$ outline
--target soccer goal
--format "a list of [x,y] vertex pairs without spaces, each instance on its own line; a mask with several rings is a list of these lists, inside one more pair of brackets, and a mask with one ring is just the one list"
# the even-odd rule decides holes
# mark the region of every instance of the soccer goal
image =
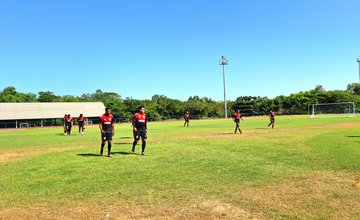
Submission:
[[320,118],[341,117],[355,117],[355,103],[353,102],[343,102],[339,103],[329,103],[313,104],[309,104],[308,107],[308,112],[309,118]]

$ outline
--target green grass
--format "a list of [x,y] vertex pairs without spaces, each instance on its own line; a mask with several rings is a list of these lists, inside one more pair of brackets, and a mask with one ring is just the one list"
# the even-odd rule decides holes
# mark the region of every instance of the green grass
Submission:
[[[350,185],[356,181],[360,166],[360,119],[355,118],[308,119],[304,116],[276,117],[276,129],[267,128],[268,118],[245,118],[241,125],[244,135],[233,135],[234,123],[230,120],[215,120],[191,121],[189,128],[182,127],[182,121],[149,123],[147,157],[127,154],[131,150],[132,132],[129,124],[117,125],[112,148],[113,158],[98,157],[100,137],[98,126],[87,127],[85,136],[76,135],[63,136],[60,127],[18,130],[0,130],[0,193],[1,197],[0,213],[19,207],[30,210],[37,206],[44,206],[48,209],[63,208],[69,209],[80,204],[91,210],[90,204],[111,204],[115,205],[128,204],[145,205],[168,210],[165,215],[175,218],[180,218],[176,212],[186,206],[188,211],[187,218],[209,218],[238,216],[235,210],[226,215],[212,206],[203,206],[204,202],[217,201],[217,203],[231,205],[231,210],[244,209],[248,218],[298,218],[302,219],[333,218],[341,217],[345,211],[351,214],[353,218],[360,218],[360,210],[348,207],[352,198],[359,198],[360,190]],[[293,182],[304,184],[304,189],[292,192],[296,198],[296,202],[285,194],[267,198],[255,199],[257,194],[272,189],[285,190],[283,186]],[[324,192],[317,188],[312,189],[313,184],[319,184],[319,180],[328,190]],[[123,210],[117,210],[117,217],[131,217]],[[287,208],[271,203],[272,200],[285,203]],[[93,218],[104,217],[94,209]],[[331,177],[338,177],[333,184],[326,180]],[[139,153],[141,146],[141,142],[136,148]],[[316,207],[312,206],[312,202],[317,202]],[[39,219],[47,216],[34,216]],[[341,206],[347,207],[341,212]],[[332,203],[339,203],[335,208]],[[80,212],[77,217],[84,215]]]

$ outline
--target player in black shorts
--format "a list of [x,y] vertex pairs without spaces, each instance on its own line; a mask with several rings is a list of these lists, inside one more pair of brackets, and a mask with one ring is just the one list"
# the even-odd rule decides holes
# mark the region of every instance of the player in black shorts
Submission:
[[79,134],[83,135],[84,134],[85,126],[84,128],[85,119],[83,115],[84,114],[80,114],[78,118],[78,122]]
[[67,115],[66,113],[62,119],[62,123],[64,135],[68,134],[67,133],[66,125],[65,124],[65,120],[67,116]]
[[240,119],[243,120],[241,114],[240,115],[240,110],[236,110],[236,113],[232,116],[236,125],[234,133],[235,135],[238,129],[240,133],[241,135],[242,133],[242,132],[240,128]]
[[184,128],[187,124],[187,128],[189,125],[189,121],[190,115],[188,111],[186,111],[185,115],[184,113],[184,118],[185,122],[184,123]]
[[73,124],[73,119],[70,115],[69,113],[65,118],[65,125],[66,131],[68,135],[71,135],[71,131]]
[[274,128],[275,118],[275,112],[272,108],[269,112],[270,123],[268,124],[268,128],[271,124],[273,129]]
[[145,113],[145,109],[142,105],[138,110],[138,113],[135,114],[133,118],[132,123],[134,134],[134,140],[132,149],[132,153],[135,153],[135,148],[141,137],[142,141],[142,155],[145,156],[145,151],[147,135],[147,116]]
[[106,142],[108,142],[108,157],[111,157],[111,144],[112,138],[115,133],[114,124],[114,119],[112,115],[111,114],[111,109],[109,108],[105,108],[105,114],[103,114],[100,118],[99,127],[100,127],[102,143],[101,141],[100,157],[101,156],[103,155],[103,149],[105,145]]

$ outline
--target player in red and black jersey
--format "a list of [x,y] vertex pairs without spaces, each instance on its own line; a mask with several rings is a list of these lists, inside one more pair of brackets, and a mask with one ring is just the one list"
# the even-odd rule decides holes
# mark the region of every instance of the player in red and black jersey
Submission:
[[134,134],[134,140],[132,149],[132,153],[135,153],[135,147],[137,144],[141,136],[142,142],[142,155],[145,156],[145,151],[147,135],[147,115],[145,114],[145,110],[144,106],[140,106],[138,110],[138,114],[137,112],[133,117],[132,123]]
[[64,134],[65,136],[67,134],[67,130],[65,124],[65,120],[67,116],[67,115],[66,113],[62,119],[62,123]]
[[235,123],[236,123],[235,131],[234,133],[235,135],[238,129],[241,135],[242,133],[242,132],[240,128],[240,119],[243,120],[243,119],[240,113],[240,110],[236,110],[236,113],[231,117],[233,118]]
[[78,118],[78,122],[79,134],[83,135],[84,133],[85,128],[84,126],[85,122],[85,118],[84,118],[83,114],[80,114]]
[[101,133],[101,139],[102,139],[100,152],[100,156],[104,155],[103,154],[103,149],[105,145],[106,142],[108,142],[108,157],[111,157],[111,144],[112,138],[115,133],[114,124],[114,118],[112,114],[111,116],[111,109],[109,108],[105,108],[105,114],[103,114],[100,118],[99,126]]
[[190,115],[188,111],[186,111],[185,115],[184,113],[184,118],[185,122],[184,123],[184,128],[186,124],[188,128],[189,124],[189,121]]
[[268,128],[271,124],[273,129],[274,128],[275,118],[275,111],[272,109],[271,109],[268,114],[269,114],[270,122],[268,125]]
[[64,123],[66,130],[67,134],[70,135],[71,135],[71,131],[73,124],[73,119],[70,115],[69,113],[65,118],[65,125]]

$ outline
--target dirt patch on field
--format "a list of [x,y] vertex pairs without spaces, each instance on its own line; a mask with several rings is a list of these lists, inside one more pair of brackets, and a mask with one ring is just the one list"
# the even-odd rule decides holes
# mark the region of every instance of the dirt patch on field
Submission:
[[314,172],[312,174],[300,177],[294,180],[275,184],[265,182],[263,186],[245,190],[238,195],[244,198],[249,206],[257,208],[254,209],[270,218],[283,219],[360,219],[360,204],[358,199],[360,196],[360,189],[352,186],[357,177],[358,173],[344,173],[322,172]]
[[56,147],[37,149],[28,149],[14,150],[4,151],[0,153],[0,163],[4,162],[8,162],[10,160],[14,160],[22,158],[28,156],[34,156],[46,153],[60,152],[65,151],[77,149],[85,147],[83,146],[73,146],[71,147]]
[[56,207],[36,205],[17,207],[0,210],[0,216],[4,219],[55,219],[137,219],[246,219],[264,219],[258,215],[234,206],[230,204],[221,202],[217,200],[206,200],[202,201],[190,201],[185,205],[181,206],[181,205],[175,207],[168,204],[149,205],[143,204],[115,204],[99,205],[100,202],[96,204],[89,204],[89,203],[73,205],[64,207]]

